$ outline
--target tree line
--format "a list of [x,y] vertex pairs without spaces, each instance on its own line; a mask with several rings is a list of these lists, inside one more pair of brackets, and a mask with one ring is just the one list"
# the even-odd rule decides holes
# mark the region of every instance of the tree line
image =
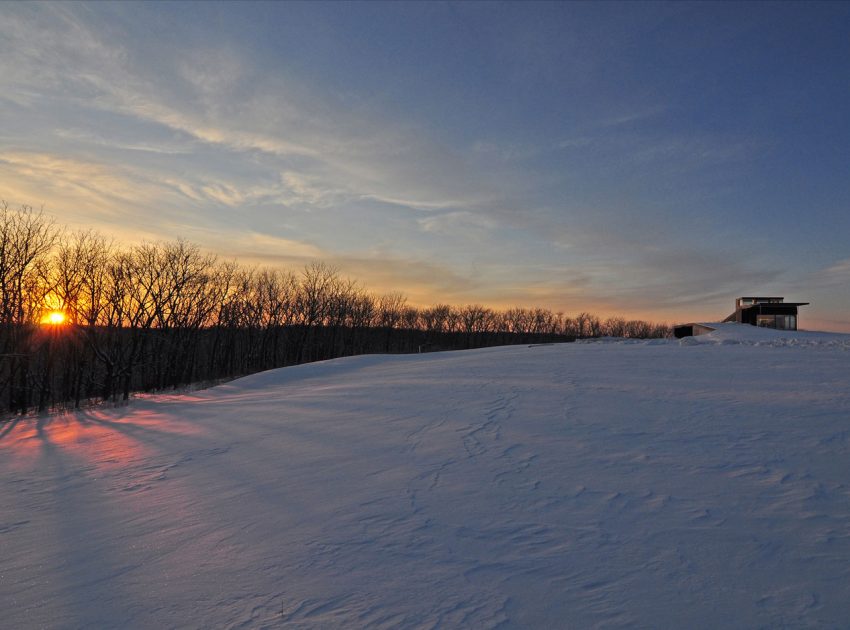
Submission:
[[298,272],[245,266],[204,252],[197,246],[182,240],[132,245],[116,244],[95,231],[69,232],[29,206],[14,210],[0,202],[0,412],[4,415],[46,410],[59,405],[79,407],[84,401],[127,399],[132,392],[160,390],[243,375],[276,367],[364,353],[392,353],[469,348],[516,343],[538,343],[604,336],[647,338],[669,336],[668,326],[620,318],[601,319],[586,312],[573,317],[539,308],[515,308],[499,311],[477,304],[458,306],[439,304],[424,309],[411,306],[401,292],[376,295],[322,262],[311,263]]

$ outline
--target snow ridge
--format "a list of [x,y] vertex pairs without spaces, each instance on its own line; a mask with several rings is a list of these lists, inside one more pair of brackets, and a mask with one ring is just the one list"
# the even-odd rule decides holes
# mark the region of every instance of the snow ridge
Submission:
[[128,406],[11,423],[0,430],[0,604],[8,627],[212,627],[239,628],[395,627],[687,627],[842,626],[850,616],[850,393],[847,339],[812,334],[776,335],[726,329],[691,340],[621,340],[418,355],[357,357],[270,371],[203,391],[141,399]]

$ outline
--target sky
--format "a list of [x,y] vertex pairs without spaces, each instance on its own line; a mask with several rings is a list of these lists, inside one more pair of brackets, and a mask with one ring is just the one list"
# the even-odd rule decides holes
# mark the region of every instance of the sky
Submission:
[[325,260],[377,293],[399,290],[415,305],[483,303],[495,307],[540,306],[570,314],[586,311],[671,322],[716,320],[732,312],[737,295],[776,295],[813,304],[800,310],[801,328],[850,331],[850,3],[261,3],[6,3],[0,4],[0,200],[39,207],[70,229],[94,228],[125,243],[184,237],[225,258],[297,270],[311,260]]

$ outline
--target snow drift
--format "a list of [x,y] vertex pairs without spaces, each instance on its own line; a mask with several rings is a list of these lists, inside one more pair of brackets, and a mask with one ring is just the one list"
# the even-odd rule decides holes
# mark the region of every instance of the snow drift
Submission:
[[201,392],[138,399],[129,406],[0,424],[0,625],[8,627],[611,627],[843,626],[850,615],[850,336],[767,331],[731,324],[703,337],[667,342],[608,341],[405,356],[364,356],[270,371]]

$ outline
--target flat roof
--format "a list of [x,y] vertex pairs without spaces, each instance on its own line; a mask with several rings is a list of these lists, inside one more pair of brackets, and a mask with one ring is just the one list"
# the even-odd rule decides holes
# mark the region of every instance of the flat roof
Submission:
[[808,305],[811,303],[805,302],[782,302],[780,303],[759,303],[747,305],[743,305],[740,307],[745,309],[763,306],[777,307],[788,306],[797,306]]

